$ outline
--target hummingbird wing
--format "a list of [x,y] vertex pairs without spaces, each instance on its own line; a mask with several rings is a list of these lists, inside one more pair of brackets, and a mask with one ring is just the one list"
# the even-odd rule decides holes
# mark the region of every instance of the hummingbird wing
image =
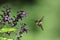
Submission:
[[38,20],[35,20],[36,23]]

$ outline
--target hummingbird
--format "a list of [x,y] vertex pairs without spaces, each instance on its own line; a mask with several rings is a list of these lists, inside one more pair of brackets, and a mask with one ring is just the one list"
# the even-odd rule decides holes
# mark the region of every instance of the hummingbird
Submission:
[[43,15],[39,20],[38,18],[35,22],[37,26],[38,24],[39,28],[40,26],[42,30],[44,30],[42,26],[42,22],[44,17]]

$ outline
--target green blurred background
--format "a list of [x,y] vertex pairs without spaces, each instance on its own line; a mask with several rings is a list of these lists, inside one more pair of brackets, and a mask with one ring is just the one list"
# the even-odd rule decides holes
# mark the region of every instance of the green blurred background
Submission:
[[[23,10],[25,11],[28,12],[28,15],[27,16],[23,18],[22,22],[25,22],[28,25],[26,27],[30,29],[30,31],[27,34],[25,33],[23,34],[23,37],[21,38],[21,40],[60,40],[60,0],[0,0],[0,13],[3,13],[1,11],[3,9],[3,6],[9,5],[11,7],[11,14],[10,15],[11,15],[11,18],[12,16],[16,15],[16,12],[20,10]],[[44,31],[41,30],[41,28],[38,27],[35,23],[35,22],[34,22],[36,19],[39,19],[41,16],[44,16],[44,18],[42,22],[43,22],[42,24],[44,29]],[[14,33],[12,33],[10,37],[6,36],[7,38],[13,38],[15,35],[13,35]],[[20,22],[18,23],[18,26]],[[3,36],[0,34],[0,36]],[[21,21],[21,20],[20,21]],[[7,25],[8,26],[8,25]]]

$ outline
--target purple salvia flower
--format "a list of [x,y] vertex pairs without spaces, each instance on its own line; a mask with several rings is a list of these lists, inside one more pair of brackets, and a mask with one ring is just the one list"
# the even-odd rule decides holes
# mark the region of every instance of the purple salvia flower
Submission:
[[9,18],[7,14],[4,18],[6,21],[9,21]]

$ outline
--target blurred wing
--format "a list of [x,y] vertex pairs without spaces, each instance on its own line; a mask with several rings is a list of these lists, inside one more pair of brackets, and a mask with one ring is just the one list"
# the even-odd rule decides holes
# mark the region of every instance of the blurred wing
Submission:
[[36,23],[38,20],[35,20]]

